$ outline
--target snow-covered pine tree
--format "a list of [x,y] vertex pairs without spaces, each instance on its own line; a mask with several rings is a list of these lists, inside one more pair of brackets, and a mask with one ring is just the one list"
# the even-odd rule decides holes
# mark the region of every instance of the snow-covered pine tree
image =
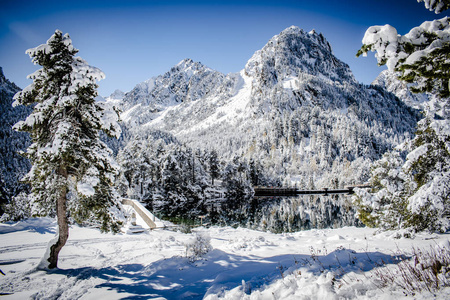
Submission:
[[13,105],[35,105],[33,111],[25,121],[21,121],[14,125],[14,129],[31,133],[32,144],[27,150],[26,156],[31,160],[32,168],[24,179],[32,185],[31,199],[33,215],[44,216],[57,216],[58,231],[39,267],[40,268],[56,268],[60,251],[68,239],[70,220],[82,224],[96,225],[103,231],[118,232],[120,227],[120,202],[112,183],[117,170],[117,165],[112,158],[112,151],[99,138],[100,129],[110,135],[120,135],[120,128],[114,120],[107,121],[103,119],[106,113],[100,103],[96,102],[97,90],[96,81],[105,77],[99,69],[88,65],[86,61],[74,55],[79,51],[73,47],[70,36],[57,30],[46,43],[26,51],[34,63],[43,67],[29,76],[33,83],[15,95]]
[[[396,29],[389,25],[371,27],[367,30],[363,39],[363,45],[356,55],[366,54],[370,50],[375,51],[379,65],[387,65],[390,72],[401,72],[399,79],[414,84],[411,89],[414,93],[425,92],[431,94],[433,100],[426,109],[426,118],[419,122],[416,137],[412,140],[406,160],[400,170],[391,170],[374,190],[370,197],[359,191],[359,196],[366,198],[365,204],[360,206],[360,214],[367,212],[367,199],[371,199],[369,206],[376,206],[378,211],[375,215],[372,209],[370,218],[376,217],[372,220],[367,219],[366,223],[374,223],[382,227],[392,227],[393,223],[385,216],[399,213],[392,210],[406,205],[406,212],[400,214],[407,219],[397,223],[397,228],[401,226],[409,227],[416,231],[426,230],[435,231],[445,231],[450,229],[450,117],[448,110],[450,103],[450,17],[444,18],[424,23],[414,28],[405,36],[398,35]],[[448,1],[425,1],[426,7],[438,13],[450,7]],[[391,173],[404,173],[401,190],[391,187],[398,186],[398,178]],[[372,181],[376,180],[378,167],[372,174]],[[388,204],[383,203],[382,199],[389,199]],[[385,157],[374,165],[380,164]]]
[[217,152],[213,149],[209,154],[209,160],[208,158],[210,176],[211,178],[211,185],[214,186],[214,180],[218,178],[219,178],[220,174],[219,163],[218,156]]
[[369,183],[371,186],[371,190],[362,189],[358,191],[355,200],[358,210],[358,217],[366,226],[387,229],[393,229],[402,228],[407,226],[406,222],[408,218],[407,199],[410,194],[410,188],[408,185],[409,180],[402,167],[405,161],[400,152],[396,150],[393,150],[384,154],[382,158],[374,163],[371,168],[371,176]]
[[3,207],[8,201],[8,197],[6,189],[6,186],[0,173],[0,214],[3,215],[4,211],[4,207]]
[[450,122],[448,119],[440,120],[434,120],[428,113],[425,118],[418,123],[418,130],[415,137],[412,142],[412,151],[408,154],[406,163],[403,167],[406,173],[410,175],[411,180],[416,187],[413,193],[408,197],[408,208],[411,214],[407,224],[416,230],[445,231],[450,230],[450,132],[449,128]]

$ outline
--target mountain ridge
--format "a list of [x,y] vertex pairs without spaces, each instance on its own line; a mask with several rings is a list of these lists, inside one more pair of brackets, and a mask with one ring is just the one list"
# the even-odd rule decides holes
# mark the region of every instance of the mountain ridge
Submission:
[[[124,110],[125,124],[132,132],[160,130],[173,135],[181,142],[193,148],[217,150],[222,157],[229,159],[236,155],[261,161],[271,176],[287,179],[304,177],[304,181],[316,181],[318,186],[328,186],[332,178],[342,177],[346,163],[350,163],[353,175],[341,180],[339,185],[367,180],[369,162],[381,157],[383,152],[412,137],[418,115],[394,96],[383,89],[361,84],[356,81],[348,65],[336,58],[330,45],[323,35],[312,31],[308,33],[294,26],[288,28],[272,38],[261,50],[257,50],[240,72],[224,75],[189,59],[184,60],[163,75],[157,76],[166,80],[161,89],[151,88],[148,95],[134,99],[134,106],[129,110]],[[148,104],[147,99],[160,103],[176,97],[180,100],[154,110],[154,104]],[[185,72],[192,64],[197,64],[197,76],[192,77],[192,72]],[[197,91],[198,87],[206,87],[204,91]],[[130,97],[128,92],[123,101]],[[189,95],[197,95],[189,99]]]

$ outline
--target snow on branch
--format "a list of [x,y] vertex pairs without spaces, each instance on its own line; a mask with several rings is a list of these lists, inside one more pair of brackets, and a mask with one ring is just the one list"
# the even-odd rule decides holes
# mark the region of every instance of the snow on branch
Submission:
[[426,9],[430,10],[431,11],[435,11],[436,14],[438,14],[450,8],[450,1],[448,0],[417,0],[420,4],[420,2],[424,2]]
[[390,71],[394,71],[403,62],[410,64],[420,59],[436,49],[442,47],[443,43],[450,43],[450,17],[444,17],[444,18],[432,21],[426,21],[419,26],[412,29],[406,35],[402,36],[398,34],[395,28],[389,25],[379,26],[371,26],[366,32],[362,41],[363,45],[356,55],[367,55],[367,52],[372,51],[376,52],[376,57],[378,61],[379,65],[386,65]]

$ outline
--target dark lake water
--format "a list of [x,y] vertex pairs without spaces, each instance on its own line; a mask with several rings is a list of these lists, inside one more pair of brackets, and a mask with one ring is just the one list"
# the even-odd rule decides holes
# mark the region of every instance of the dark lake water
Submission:
[[345,195],[301,195],[303,196],[277,197],[255,197],[242,202],[236,205],[225,205],[216,216],[213,211],[210,215],[212,224],[224,225],[241,226],[259,230],[277,232],[292,232],[316,228],[320,229],[325,228],[337,228],[347,226],[363,226],[355,216],[356,212],[351,202],[351,196]]

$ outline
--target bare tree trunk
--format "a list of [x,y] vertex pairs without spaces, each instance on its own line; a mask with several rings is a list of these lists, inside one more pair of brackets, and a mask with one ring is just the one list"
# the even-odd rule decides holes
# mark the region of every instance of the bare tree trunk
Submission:
[[[58,235],[58,239],[55,244],[50,247],[50,254],[48,260],[49,264],[48,268],[50,269],[57,268],[58,258],[59,253],[62,248],[66,243],[68,239],[69,234],[69,230],[67,214],[66,199],[67,191],[67,187],[64,187],[61,191],[59,198],[57,200],[57,207],[56,211],[57,215],[58,231],[59,229]],[[60,170],[60,174],[67,179],[67,170]]]

